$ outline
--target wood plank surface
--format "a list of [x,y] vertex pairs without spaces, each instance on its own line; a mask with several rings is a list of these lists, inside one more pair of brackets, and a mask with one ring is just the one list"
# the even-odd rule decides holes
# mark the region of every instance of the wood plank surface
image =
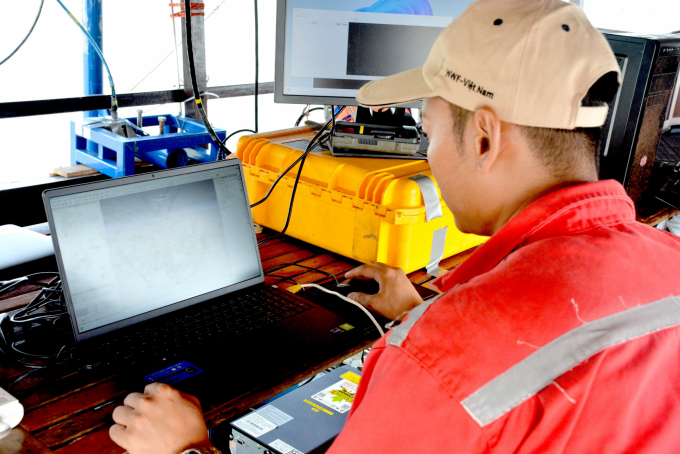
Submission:
[[12,430],[11,433],[1,440],[0,441],[0,454],[49,454],[53,452],[43,443],[23,428],[17,427]]
[[[102,371],[80,372],[71,367],[42,370],[30,374],[13,389],[27,410],[20,427],[7,440],[0,440],[0,453],[38,453],[81,454],[88,453],[119,454],[125,451],[109,440],[108,429],[112,423],[111,412],[134,387],[126,378]],[[344,273],[360,264],[360,263],[298,240],[283,236],[261,246],[260,252],[264,268],[286,265],[271,273],[304,283],[321,282],[332,279],[327,275],[300,265],[319,269],[335,275],[340,280],[344,279]],[[249,408],[369,347],[374,341],[362,341],[346,351],[294,370],[287,371],[232,401],[206,409],[206,420],[210,428],[244,412]],[[0,360],[0,385],[6,388],[28,369]],[[0,299],[0,308],[17,307],[27,303],[35,294],[36,288],[24,288],[7,299]],[[266,277],[266,283],[287,289],[293,283],[280,278]],[[410,275],[411,281],[426,282],[432,278],[425,273],[417,272]],[[458,256],[445,262],[448,266],[456,266],[468,256]],[[257,236],[259,241],[270,237],[277,232],[267,229]]]
[[20,425],[32,433],[84,412],[113,399],[119,396],[125,395],[133,389],[132,383],[127,379],[123,377],[118,377],[102,382],[92,387],[80,390],[57,401],[27,412]]
[[14,381],[23,374],[30,370],[26,368],[8,360],[7,358],[3,357],[0,364],[0,386],[4,389],[9,390]]
[[13,391],[15,396],[19,398],[26,412],[34,410],[56,401],[62,400],[69,396],[100,384],[113,378],[111,371],[100,371],[78,372],[75,368],[63,370],[63,373],[56,373],[48,369],[44,371],[39,371],[28,379],[24,381]]
[[123,404],[125,396],[121,396],[112,402],[108,402],[104,405],[93,408],[76,416],[71,417],[57,424],[36,433],[36,437],[40,439],[42,443],[54,449],[64,446],[70,442],[83,437],[100,429],[108,429],[112,424],[112,414],[115,408]]
[[75,441],[56,450],[54,452],[58,454],[117,454],[121,454],[125,452],[125,450],[114,443],[109,436],[109,428],[106,427],[88,435],[75,440]]

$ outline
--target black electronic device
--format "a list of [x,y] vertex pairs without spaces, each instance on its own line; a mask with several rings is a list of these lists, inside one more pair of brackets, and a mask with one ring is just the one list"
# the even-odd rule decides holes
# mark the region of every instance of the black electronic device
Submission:
[[426,159],[425,155],[419,153],[420,145],[420,134],[414,126],[398,126],[352,123],[343,121],[338,121],[332,131],[328,146],[333,156],[344,157],[396,157],[416,159]]
[[602,30],[616,56],[622,73],[622,84],[610,110],[603,132],[603,140],[600,158],[600,179],[614,179],[622,183],[630,197],[637,203],[648,196],[663,182],[655,181],[653,176],[660,137],[663,129],[673,117],[670,111],[672,94],[678,90],[678,68],[680,64],[680,35],[676,34],[652,36]]

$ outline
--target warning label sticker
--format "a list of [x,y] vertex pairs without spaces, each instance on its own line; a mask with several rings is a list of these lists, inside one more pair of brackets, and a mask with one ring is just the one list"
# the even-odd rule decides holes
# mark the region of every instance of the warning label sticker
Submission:
[[358,385],[358,380],[353,378],[359,376],[352,374],[355,377],[347,377],[343,376],[343,379],[335,384],[319,392],[312,396],[313,399],[334,410],[340,413],[345,413],[349,411],[354,400]]
[[267,405],[258,411],[251,413],[236,421],[233,424],[254,437],[259,437],[284,424],[294,418],[271,405]]
[[291,446],[279,439],[278,439],[268,445],[272,448],[275,449],[283,454],[305,454],[302,452],[297,450]]

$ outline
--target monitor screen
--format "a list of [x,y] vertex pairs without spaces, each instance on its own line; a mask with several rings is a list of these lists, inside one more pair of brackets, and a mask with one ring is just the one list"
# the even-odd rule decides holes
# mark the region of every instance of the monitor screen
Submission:
[[53,222],[53,232],[56,236],[68,290],[79,334],[110,325],[248,280],[262,275],[259,255],[239,165],[172,176],[54,197],[49,200]]
[[277,23],[277,48],[275,101],[279,102],[313,104],[358,105],[355,99],[357,91],[367,82],[421,66],[425,63],[433,43],[446,26],[471,4],[473,0],[278,0]]

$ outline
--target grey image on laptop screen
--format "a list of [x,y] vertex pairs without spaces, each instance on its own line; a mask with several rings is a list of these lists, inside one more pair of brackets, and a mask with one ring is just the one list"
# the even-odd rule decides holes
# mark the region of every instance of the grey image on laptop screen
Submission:
[[84,332],[97,328],[260,276],[257,245],[248,213],[249,208],[238,166],[224,168],[123,185],[54,198],[50,201],[62,259],[79,331]]

